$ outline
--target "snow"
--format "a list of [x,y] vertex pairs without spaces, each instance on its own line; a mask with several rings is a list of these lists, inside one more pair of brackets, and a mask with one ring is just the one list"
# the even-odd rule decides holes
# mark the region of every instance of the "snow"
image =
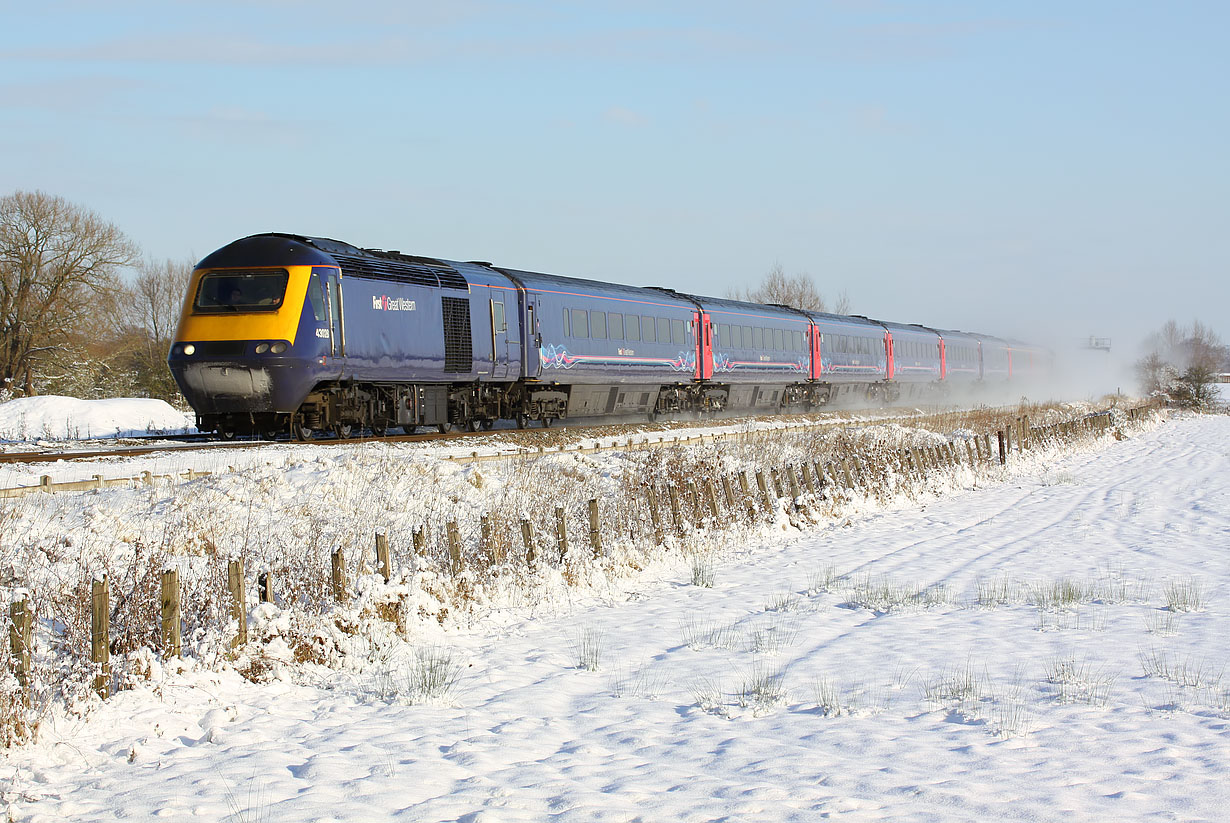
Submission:
[[98,400],[84,400],[68,397],[49,395],[13,399],[0,404],[0,440],[27,441],[40,439],[55,440],[110,438],[157,433],[161,434],[180,433],[194,430],[195,416],[178,411],[162,400],[129,398]]
[[[1008,472],[937,485],[916,500],[850,500],[834,517],[801,531],[780,522],[708,554],[668,555],[629,576],[559,594],[543,609],[519,606],[515,592],[496,592],[469,620],[416,627],[413,644],[379,647],[364,666],[294,670],[283,639],[294,629],[288,613],[272,606],[252,606],[250,631],[266,639],[275,674],[259,686],[225,666],[148,659],[149,677],[81,716],[55,713],[36,744],[7,752],[0,775],[12,819],[31,821],[141,819],[364,821],[378,819],[496,821],[811,820],[838,813],[852,820],[1216,820],[1230,804],[1230,684],[1220,680],[1230,649],[1230,416],[1186,416],[1091,446],[1025,456]],[[402,449],[358,446],[325,456],[280,446],[271,465],[265,448],[236,474],[193,486],[190,495],[236,545],[254,534],[276,544],[282,525],[250,509],[255,490],[354,512],[373,472],[400,487]],[[53,496],[33,522],[108,523],[133,532],[140,491]],[[423,475],[424,482],[477,508],[498,494],[495,468],[476,486],[473,470],[448,464]],[[442,662],[458,677],[452,688],[423,701],[403,680],[423,660]],[[1165,610],[1166,596],[1195,585],[1207,602],[1192,612]],[[712,564],[713,587],[691,586],[693,558]],[[1078,592],[1071,602],[1040,609],[1044,594],[1065,587]],[[576,457],[549,457],[559,471],[579,471]],[[430,452],[409,462],[416,473],[435,457]],[[356,584],[370,593],[383,586],[370,576]],[[158,510],[169,517],[178,501],[165,499]],[[594,456],[600,472],[619,458]],[[340,531],[348,524],[326,519],[320,527]]]

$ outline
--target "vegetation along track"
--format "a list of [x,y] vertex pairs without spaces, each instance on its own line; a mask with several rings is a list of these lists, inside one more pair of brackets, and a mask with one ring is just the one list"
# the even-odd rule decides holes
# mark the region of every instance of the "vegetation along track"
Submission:
[[[640,445],[669,445],[689,437],[688,430],[718,428],[755,430],[756,425],[770,423],[769,431],[786,428],[807,429],[857,425],[906,424],[939,432],[965,427],[978,432],[995,430],[1005,419],[1042,414],[1055,404],[1024,404],[1008,406],[967,408],[939,407],[886,410],[850,410],[812,414],[758,416],[664,421],[653,423],[584,423],[546,429],[499,429],[481,432],[416,433],[400,435],[324,439],[302,442],[282,440],[227,440],[201,435],[132,437],[114,447],[0,453],[0,463],[25,464],[142,456],[156,453],[221,449],[247,449],[290,444],[299,447],[329,447],[366,443],[462,442],[473,445],[472,456],[494,457],[568,448],[588,439],[600,441],[592,450]],[[1114,402],[1089,404],[1103,410]],[[600,442],[609,437],[615,441],[608,447]]]

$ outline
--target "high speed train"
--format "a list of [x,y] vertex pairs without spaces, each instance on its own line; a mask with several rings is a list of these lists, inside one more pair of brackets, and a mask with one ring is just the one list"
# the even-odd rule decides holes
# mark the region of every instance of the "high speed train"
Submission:
[[546,426],[568,417],[654,416],[680,413],[807,411],[835,404],[877,404],[920,399],[957,389],[992,389],[1034,383],[1049,370],[1049,353],[1038,347],[980,334],[632,286],[357,247],[326,238],[267,232],[236,240],[202,259],[192,276],[168,362],[179,387],[197,414],[197,429],[222,435],[288,433],[301,440],[325,433],[344,438],[361,429],[381,435],[396,427],[489,428],[499,419]]

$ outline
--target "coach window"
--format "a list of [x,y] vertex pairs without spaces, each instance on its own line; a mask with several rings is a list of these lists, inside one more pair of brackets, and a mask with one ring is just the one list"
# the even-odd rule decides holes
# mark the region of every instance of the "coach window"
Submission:
[[607,339],[607,318],[605,312],[593,310],[589,313],[591,337],[595,339]]
[[656,337],[655,328],[656,330],[655,318],[650,316],[642,316],[642,339],[646,342],[656,342]]
[[804,349],[803,333],[800,331],[794,331],[795,349],[797,351],[803,351]]
[[638,341],[641,339],[640,330],[640,316],[636,315],[625,315],[625,338],[629,341]]
[[718,333],[719,345],[724,348],[731,348],[731,343],[730,326],[727,324],[718,324]]
[[622,313],[610,313],[608,316],[608,321],[609,337],[612,339],[624,339],[624,334],[623,317]]
[[784,349],[783,333],[781,329],[773,329],[773,349],[780,351]]
[[566,308],[563,311],[563,332],[565,336],[571,336],[570,315],[570,310]]
[[685,340],[685,329],[683,320],[671,320],[670,326],[671,334],[671,342],[676,345],[682,345]]
[[656,318],[657,326],[657,337],[659,342],[666,343],[671,343],[671,324],[669,318]]
[[754,348],[758,350],[763,348],[764,344],[763,331],[762,327],[753,327],[753,338]]
[[586,310],[580,309],[573,309],[571,312],[571,331],[573,337],[584,338],[589,337],[588,314]]

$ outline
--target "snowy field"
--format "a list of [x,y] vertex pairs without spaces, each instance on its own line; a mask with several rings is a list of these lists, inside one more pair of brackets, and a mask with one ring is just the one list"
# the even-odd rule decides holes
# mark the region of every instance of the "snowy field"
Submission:
[[[57,713],[34,746],[6,752],[0,782],[12,819],[36,821],[142,819],[366,821],[379,819],[493,821],[813,820],[839,815],[851,820],[1221,820],[1230,804],[1230,682],[1224,679],[1230,637],[1230,416],[1187,417],[1048,459],[1023,461],[1012,472],[918,500],[859,508],[815,530],[767,533],[690,568],[681,560],[654,565],[601,597],[585,591],[545,615],[493,608],[470,623],[423,637],[419,652],[381,670],[386,679],[433,661],[452,678],[429,705],[405,705],[400,688],[363,671],[280,678],[258,686],[229,671],[154,666],[149,682],[119,693],[80,720]],[[255,608],[252,623],[278,619]]]
[[0,404],[0,441],[79,440],[160,434],[184,433],[194,431],[195,417],[176,410],[164,401],[150,399],[130,398],[91,400],[49,395],[14,399]]

